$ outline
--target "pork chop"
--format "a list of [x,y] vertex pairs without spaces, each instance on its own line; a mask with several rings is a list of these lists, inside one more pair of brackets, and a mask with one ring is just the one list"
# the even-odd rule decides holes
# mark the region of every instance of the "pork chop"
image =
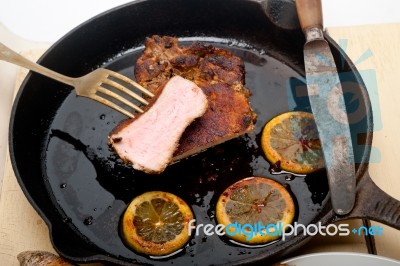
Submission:
[[217,48],[202,42],[194,42],[189,46],[179,46],[178,39],[167,36],[154,36],[146,38],[144,51],[137,61],[135,68],[135,78],[138,83],[155,93],[160,89],[160,85],[174,76],[179,75],[192,81],[200,87],[207,96],[209,104],[205,114],[190,125],[183,134],[178,147],[174,154],[174,160],[179,160],[231,139],[241,136],[253,130],[256,116],[251,108],[249,101],[250,92],[245,87],[245,70],[243,61],[238,57],[223,49]]
[[197,85],[190,81],[179,76],[175,76],[159,88],[154,102],[147,111],[138,117],[133,119],[126,120],[118,125],[111,133],[109,137],[109,141],[111,145],[124,162],[131,164],[133,168],[148,173],[161,173],[172,160],[174,153],[178,147],[178,143],[184,131],[193,120],[203,115],[208,107],[207,97]]

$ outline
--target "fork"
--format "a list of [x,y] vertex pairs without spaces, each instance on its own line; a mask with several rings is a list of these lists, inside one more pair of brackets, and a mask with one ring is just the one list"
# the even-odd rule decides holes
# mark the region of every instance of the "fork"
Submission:
[[[97,101],[122,113],[132,119],[134,116],[132,109],[143,114],[144,110],[127,98],[130,97],[145,105],[149,105],[148,101],[130,89],[126,87],[126,85],[134,87],[151,98],[155,95],[134,81],[120,74],[110,70],[102,68],[99,68],[81,77],[75,78],[66,76],[46,68],[27,59],[9,48],[0,42],[0,60],[6,61],[13,64],[18,65],[68,85],[74,87],[77,95],[89,98]],[[124,93],[124,97],[116,93],[116,91]],[[114,102],[110,100],[114,98]]]

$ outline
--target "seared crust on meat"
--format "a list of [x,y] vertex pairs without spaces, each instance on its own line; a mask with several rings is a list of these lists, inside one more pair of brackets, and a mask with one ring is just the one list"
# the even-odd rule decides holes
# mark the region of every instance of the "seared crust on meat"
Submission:
[[238,90],[243,90],[243,92],[248,93],[244,86],[244,63],[240,58],[233,55],[229,52],[201,42],[195,42],[187,47],[178,45],[178,39],[166,36],[164,37],[154,36],[150,38],[146,38],[144,51],[137,61],[135,68],[135,75],[136,81],[151,91],[156,92],[162,83],[174,76],[179,75],[194,82],[200,87],[218,83],[225,83],[233,87]]
[[245,87],[245,73],[243,60],[227,51],[201,42],[194,42],[189,46],[179,46],[178,39],[167,36],[153,36],[146,39],[144,52],[139,58],[135,66],[135,75],[136,81],[154,93],[158,91],[163,83],[175,75],[179,75],[196,83],[207,96],[209,104],[208,108],[204,115],[195,121],[187,128],[182,137],[178,148],[173,158],[177,160],[199,152],[210,147],[252,131],[256,116],[250,106],[249,101],[249,92]]

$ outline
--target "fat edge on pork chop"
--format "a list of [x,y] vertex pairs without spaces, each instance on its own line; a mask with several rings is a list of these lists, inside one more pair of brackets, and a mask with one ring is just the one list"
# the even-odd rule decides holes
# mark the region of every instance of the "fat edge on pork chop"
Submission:
[[249,103],[250,92],[245,86],[245,70],[243,61],[238,57],[223,49],[217,48],[202,42],[194,42],[188,46],[179,46],[177,38],[167,36],[161,37],[156,35],[146,38],[144,52],[138,59],[135,66],[135,80],[155,94],[160,90],[160,85],[176,75],[181,76],[192,81],[202,89],[208,100],[208,107],[204,115],[197,119],[186,129],[181,138],[173,159],[178,160],[200,152],[208,148],[253,131],[256,117]]

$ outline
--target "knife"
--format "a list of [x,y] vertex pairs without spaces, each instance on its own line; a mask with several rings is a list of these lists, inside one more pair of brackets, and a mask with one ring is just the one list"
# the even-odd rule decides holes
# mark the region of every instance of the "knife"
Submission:
[[356,192],[355,189],[356,183],[355,172],[354,157],[349,124],[342,88],[334,59],[328,44],[324,39],[323,32],[323,21],[321,0],[295,0],[297,12],[301,28],[304,33],[306,38],[306,42],[304,46],[304,60],[308,94],[312,111],[318,131],[326,167],[331,198],[333,209],[337,215],[344,215],[349,213],[352,209],[354,205]]

